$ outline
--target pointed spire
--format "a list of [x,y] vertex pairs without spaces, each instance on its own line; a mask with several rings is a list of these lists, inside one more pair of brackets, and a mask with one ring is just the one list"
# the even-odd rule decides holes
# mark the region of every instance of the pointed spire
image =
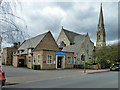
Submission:
[[63,25],[62,28],[63,30]]
[[102,2],[101,5],[99,18],[99,24],[98,22],[99,27],[103,26],[104,24],[103,16],[102,7]]
[[88,35],[88,31],[87,34],[85,35]]

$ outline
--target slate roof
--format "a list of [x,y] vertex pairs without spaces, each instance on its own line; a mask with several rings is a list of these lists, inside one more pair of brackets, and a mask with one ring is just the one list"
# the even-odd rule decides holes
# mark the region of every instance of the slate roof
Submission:
[[83,41],[85,35],[80,34],[70,31],[69,31],[65,29],[63,29],[66,35],[70,41],[72,43],[76,43],[79,39],[79,41]]
[[64,47],[63,47],[62,51],[74,52],[74,55],[76,55],[77,51],[78,53],[81,47],[82,43],[79,44],[71,45]]
[[81,35],[74,37],[74,42],[75,44],[79,44],[83,42],[82,41],[86,38],[86,35],[80,36]]
[[40,42],[48,32],[47,33],[41,34],[37,36],[30,39],[24,41],[20,47],[19,46],[18,50],[25,50],[20,54],[27,54],[27,49],[30,48],[35,48]]

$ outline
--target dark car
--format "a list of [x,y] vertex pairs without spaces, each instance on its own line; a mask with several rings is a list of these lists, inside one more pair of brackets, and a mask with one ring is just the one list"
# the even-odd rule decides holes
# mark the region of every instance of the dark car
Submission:
[[5,73],[0,67],[0,82],[2,85],[3,86],[4,86],[6,81],[5,77]]
[[111,68],[110,66],[110,71],[120,71],[120,64],[113,64]]

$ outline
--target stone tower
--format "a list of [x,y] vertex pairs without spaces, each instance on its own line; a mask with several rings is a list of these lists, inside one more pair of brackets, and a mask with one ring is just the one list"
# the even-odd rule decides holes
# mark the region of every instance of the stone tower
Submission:
[[98,25],[96,39],[96,47],[98,48],[106,46],[106,42],[105,37],[106,37],[105,33],[104,22],[103,17],[102,6],[102,2],[101,5],[100,12]]

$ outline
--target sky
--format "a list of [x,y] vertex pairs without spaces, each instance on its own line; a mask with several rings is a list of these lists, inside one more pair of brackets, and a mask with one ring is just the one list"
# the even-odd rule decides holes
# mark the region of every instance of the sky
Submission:
[[[57,39],[62,27],[68,30],[81,34],[86,34],[88,31],[90,38],[94,43],[95,45],[96,40],[97,24],[98,24],[100,9],[101,2],[38,2],[40,1],[36,2],[32,1],[33,2],[22,2],[21,5],[22,8],[18,8],[17,11],[18,16],[22,17],[26,22],[27,24],[27,32],[30,36],[31,37],[44,33],[50,30],[52,33],[55,39],[56,41]],[[106,34],[106,41],[107,45],[114,44],[118,39],[118,3],[116,2],[102,2],[103,11],[104,23]],[[20,23],[19,21],[18,23]]]

